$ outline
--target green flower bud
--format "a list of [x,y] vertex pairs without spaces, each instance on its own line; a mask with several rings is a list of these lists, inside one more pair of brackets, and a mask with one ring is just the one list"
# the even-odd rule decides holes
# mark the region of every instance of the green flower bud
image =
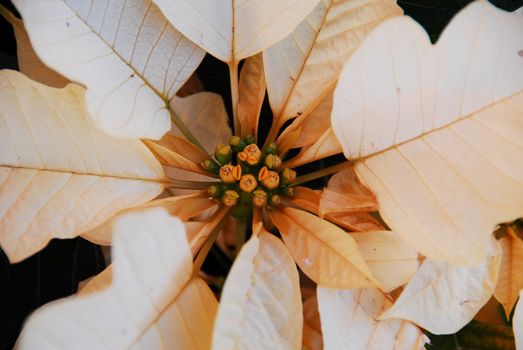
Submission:
[[230,139],[229,143],[231,146],[233,150],[233,151],[237,153],[242,152],[246,145],[244,141],[238,136],[232,136]]
[[273,154],[273,155],[277,154],[277,146],[273,141],[265,146],[263,150],[264,154]]
[[297,174],[296,171],[293,170],[285,167],[281,173],[282,183],[285,184],[289,184],[293,183],[296,179]]
[[255,137],[252,135],[247,135],[244,139],[245,144],[252,144],[256,143]]
[[219,185],[210,185],[208,189],[208,193],[211,197],[215,198],[219,198],[222,195],[223,191],[223,187]]
[[220,167],[214,160],[210,159],[207,159],[200,164],[203,169],[211,173],[218,174]]
[[214,155],[217,161],[222,165],[224,165],[232,161],[232,152],[231,147],[232,146],[219,143],[216,147]]

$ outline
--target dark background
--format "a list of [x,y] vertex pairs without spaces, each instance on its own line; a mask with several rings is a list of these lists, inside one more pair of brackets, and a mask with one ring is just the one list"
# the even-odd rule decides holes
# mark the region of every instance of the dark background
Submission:
[[[0,349],[11,349],[17,337],[24,320],[30,312],[39,306],[52,300],[75,293],[79,282],[103,270],[105,263],[100,247],[80,238],[69,240],[54,240],[42,251],[18,264],[10,265],[4,253],[0,249]],[[434,43],[442,30],[455,13],[468,4],[471,0],[399,0],[398,4],[404,9],[405,13],[418,21],[428,32]],[[230,109],[229,77],[226,65],[207,55],[197,72],[206,90],[219,93],[224,97],[226,105]],[[16,46],[11,26],[0,16],[0,68],[17,69]],[[224,275],[231,264],[218,250],[212,250],[203,268],[215,275]],[[492,3],[501,8],[511,11],[523,6],[523,0],[493,0]],[[13,9],[8,1],[0,0],[4,6]]]

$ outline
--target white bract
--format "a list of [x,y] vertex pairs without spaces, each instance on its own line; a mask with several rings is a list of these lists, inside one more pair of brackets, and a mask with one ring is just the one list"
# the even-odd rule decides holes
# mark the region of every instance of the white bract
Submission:
[[360,179],[376,193],[380,206],[380,213],[389,226],[423,254],[433,259],[458,264],[475,264],[486,257],[490,236],[497,224],[519,218],[523,212],[523,122],[523,60],[522,51],[523,23],[520,16],[500,11],[485,1],[478,1],[468,6],[453,19],[435,46],[430,45],[427,35],[417,23],[406,17],[389,20],[372,33],[344,68],[334,98],[332,125],[347,158],[356,160],[356,170]]
[[104,1],[58,0],[35,1],[31,0],[15,0],[14,2],[22,16],[33,47],[43,62],[69,79],[82,84],[86,87],[86,106],[97,125],[112,134],[127,137],[161,138],[170,128],[170,114],[167,108],[168,102],[194,71],[201,61],[205,53],[171,26],[151,0],[112,0]]
[[380,290],[372,289],[363,289],[343,290],[318,288],[318,300],[325,350],[393,350],[397,349],[408,350],[418,350],[425,349],[424,345],[429,339],[414,325],[410,322],[396,319],[380,321],[376,319],[380,312],[391,304]]
[[232,64],[266,49],[282,39],[293,30],[298,23],[312,10],[319,0],[246,0],[242,1],[228,0],[153,0],[173,25],[188,38],[214,56],[221,60]]
[[222,293],[215,326],[212,349],[218,350],[225,349],[301,349],[302,325],[303,321],[298,272],[294,263],[283,243],[266,231],[262,230],[251,238],[242,249],[236,260],[228,277]]
[[122,217],[114,227],[115,241],[113,271],[113,284],[101,290],[60,300],[47,305],[31,316],[18,342],[18,349],[104,349],[111,350],[137,348],[158,349],[171,348],[208,350],[217,304],[216,299],[204,281],[192,277],[192,258],[182,223],[158,208]]
[[63,89],[54,89],[30,80],[18,72],[3,70],[0,74],[0,191],[0,243],[12,262],[17,262],[40,250],[53,238],[73,238],[102,223],[123,209],[149,201],[161,193],[164,187],[164,173],[160,164],[140,140],[118,138],[107,134],[95,127],[86,112],[84,101],[84,89],[72,83]]

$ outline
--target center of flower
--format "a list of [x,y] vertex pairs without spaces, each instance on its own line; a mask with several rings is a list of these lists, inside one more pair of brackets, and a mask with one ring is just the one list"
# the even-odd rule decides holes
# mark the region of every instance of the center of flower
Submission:
[[220,143],[216,146],[213,158],[205,160],[202,164],[203,168],[220,176],[221,183],[211,185],[208,189],[209,195],[226,206],[235,207],[236,215],[248,215],[252,206],[269,208],[279,205],[281,201],[281,196],[293,196],[292,184],[296,178],[296,172],[291,169],[282,167],[282,161],[278,154],[277,144],[270,143],[261,149],[256,144],[254,138],[250,136],[243,138],[234,135],[227,144]]

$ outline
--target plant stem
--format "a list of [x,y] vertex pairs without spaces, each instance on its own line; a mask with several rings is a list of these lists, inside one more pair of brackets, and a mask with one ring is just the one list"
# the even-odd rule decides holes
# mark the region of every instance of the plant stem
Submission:
[[350,166],[351,162],[347,161],[342,163],[341,163],[313,172],[297,177],[293,184],[293,185],[297,185],[305,183],[322,177],[327,176],[340,171]]
[[208,254],[218,235],[221,231],[231,212],[228,207],[223,207],[215,216],[213,221],[217,219],[219,220],[210,233],[203,244],[196,257],[193,264],[193,275],[196,276],[201,268]]
[[0,15],[4,17],[10,24],[14,25],[14,24],[17,19],[7,8],[0,4]]
[[231,92],[232,106],[233,116],[234,130],[233,135],[241,135],[241,126],[239,121],[238,112],[237,108],[238,108],[239,97],[238,78],[238,62],[233,61],[229,65],[230,82]]
[[206,154],[208,153],[207,151],[196,138],[185,124],[174,112],[170,107],[169,110],[171,119],[178,129],[184,136],[185,138],[199,148]]

